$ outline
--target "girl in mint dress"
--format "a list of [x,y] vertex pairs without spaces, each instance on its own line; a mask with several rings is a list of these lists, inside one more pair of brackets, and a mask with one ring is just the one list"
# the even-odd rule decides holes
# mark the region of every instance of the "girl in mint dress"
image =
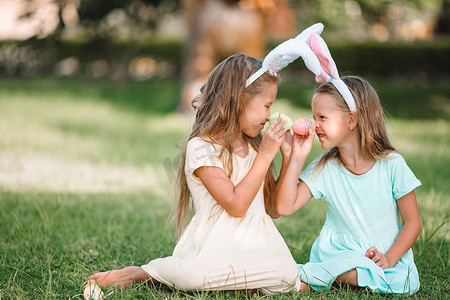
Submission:
[[[377,95],[373,88],[363,79],[351,76],[340,79],[344,86],[330,82],[323,83],[315,92],[312,102],[312,109],[316,124],[315,131],[323,148],[329,151],[314,161],[301,173],[305,160],[311,149],[314,136],[313,132],[306,136],[295,135],[288,166],[277,197],[277,210],[280,215],[290,215],[302,207],[313,197],[317,199],[323,198],[328,208],[325,224],[312,247],[309,263],[299,265],[299,278],[316,291],[325,291],[336,285],[347,283],[356,287],[364,287],[378,293],[412,294],[419,290],[419,278],[411,247],[418,236],[421,226],[417,203],[414,191],[421,184],[409,168],[400,154],[395,151],[388,139],[384,122],[384,114]],[[341,92],[344,87],[349,93]]]

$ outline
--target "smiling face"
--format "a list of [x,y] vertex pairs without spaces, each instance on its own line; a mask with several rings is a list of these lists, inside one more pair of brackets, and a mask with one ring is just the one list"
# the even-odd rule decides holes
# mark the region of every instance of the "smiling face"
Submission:
[[329,94],[323,93],[318,93],[313,96],[312,107],[313,115],[316,122],[316,133],[319,139],[322,148],[328,150],[340,146],[344,143],[351,132],[349,128],[348,112],[345,112],[337,106],[335,98]]
[[[262,88],[262,92],[256,95],[252,96],[248,99],[248,103],[243,112],[240,116],[240,128],[243,133],[250,137],[257,137],[263,128],[265,123],[269,120],[270,116],[270,109],[272,105],[275,100],[277,93],[277,85],[273,82],[267,81],[261,82]],[[249,97],[248,94],[244,96]]]

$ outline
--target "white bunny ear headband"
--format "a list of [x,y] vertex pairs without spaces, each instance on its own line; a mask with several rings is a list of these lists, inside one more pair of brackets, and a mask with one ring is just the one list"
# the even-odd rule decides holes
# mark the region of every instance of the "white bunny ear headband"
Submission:
[[317,82],[329,82],[333,84],[344,99],[349,107],[350,111],[356,112],[356,105],[353,97],[347,86],[339,76],[336,65],[333,60],[326,44],[322,37],[320,37],[324,27],[320,22],[311,26],[306,29],[296,37],[288,40],[279,45],[275,48],[265,57],[261,68],[246,80],[246,88],[264,73],[268,71],[274,75],[279,71],[301,56],[303,59],[307,68],[315,74],[315,78]]

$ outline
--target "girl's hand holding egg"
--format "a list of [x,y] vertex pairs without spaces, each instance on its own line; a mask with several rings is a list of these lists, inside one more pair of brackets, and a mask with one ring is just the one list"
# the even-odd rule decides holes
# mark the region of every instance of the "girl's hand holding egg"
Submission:
[[[309,153],[312,146],[312,142],[314,135],[310,135],[311,131],[314,132],[316,126],[314,120],[310,118],[300,118],[294,122],[285,114],[279,112],[275,112],[270,116],[269,121],[267,121],[262,132],[263,134],[269,126],[279,118],[280,118],[286,121],[286,124],[282,127],[290,131],[292,129],[296,136],[297,137],[293,137],[290,133],[285,135],[284,141],[281,146],[281,150],[283,155],[290,155],[291,151],[293,147],[305,153]],[[296,148],[293,144],[294,140],[296,140]],[[309,141],[306,143],[304,142]]]
[[287,123],[283,126],[288,130],[290,130],[292,127],[293,123],[291,119],[286,115],[282,113],[276,112],[272,114],[269,119],[269,124],[271,124],[277,119],[280,117],[282,119],[287,121]]
[[295,121],[292,126],[292,130],[293,130],[295,134],[300,135],[308,135],[310,131],[311,130],[315,130],[316,125],[314,120],[310,118],[302,118]]
[[268,127],[271,124],[280,117],[281,118],[287,121],[287,123],[283,127],[289,130],[291,130],[292,129],[295,134],[300,135],[308,135],[311,129],[312,130],[314,131],[316,126],[314,120],[310,118],[301,118],[297,120],[294,122],[285,114],[277,112],[275,112],[270,116],[269,120],[265,125],[263,131],[264,132]]
[[264,127],[262,131],[263,132],[276,120],[280,117],[282,119],[287,121],[287,123],[282,127],[287,129],[289,131],[292,127],[293,122],[292,121],[288,116],[284,114],[279,112],[274,112],[270,117],[268,122],[266,122]]

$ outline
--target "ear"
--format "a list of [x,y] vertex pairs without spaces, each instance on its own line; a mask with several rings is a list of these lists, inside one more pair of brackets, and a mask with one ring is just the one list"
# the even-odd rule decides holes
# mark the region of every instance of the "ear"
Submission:
[[352,131],[355,129],[358,123],[358,119],[356,113],[352,111],[351,110],[348,114],[347,119],[348,117],[348,122],[349,130]]

